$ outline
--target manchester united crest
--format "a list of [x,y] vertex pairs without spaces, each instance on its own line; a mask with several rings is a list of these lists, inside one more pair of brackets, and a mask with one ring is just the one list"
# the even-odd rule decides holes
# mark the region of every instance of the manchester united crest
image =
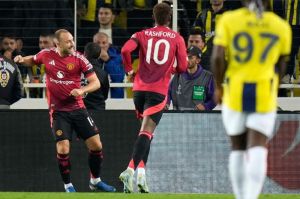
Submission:
[[68,71],[69,70],[73,70],[75,65],[72,63],[68,63],[67,66]]
[[0,71],[0,83],[1,87],[6,87],[9,81],[10,77],[10,75],[8,71],[7,70],[4,70]]

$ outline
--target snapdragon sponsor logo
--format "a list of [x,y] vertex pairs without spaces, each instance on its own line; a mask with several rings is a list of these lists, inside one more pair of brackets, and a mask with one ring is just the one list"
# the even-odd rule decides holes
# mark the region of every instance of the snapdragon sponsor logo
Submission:
[[60,79],[64,78],[65,74],[64,76],[64,72],[60,71],[57,72],[57,77]]
[[68,81],[58,80],[51,78],[50,77],[50,82],[52,82],[56,84],[60,84],[67,85],[74,84],[74,81]]
[[158,31],[145,31],[145,35],[150,36],[165,37],[174,38],[176,37],[175,33],[170,32]]

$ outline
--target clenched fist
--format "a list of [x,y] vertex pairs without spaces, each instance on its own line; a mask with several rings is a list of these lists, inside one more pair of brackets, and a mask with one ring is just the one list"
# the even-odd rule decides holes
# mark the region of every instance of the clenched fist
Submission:
[[86,93],[81,89],[73,89],[70,93],[70,95],[75,97],[82,96]]
[[14,62],[17,63],[23,63],[24,62],[24,58],[20,55],[18,55],[14,58]]

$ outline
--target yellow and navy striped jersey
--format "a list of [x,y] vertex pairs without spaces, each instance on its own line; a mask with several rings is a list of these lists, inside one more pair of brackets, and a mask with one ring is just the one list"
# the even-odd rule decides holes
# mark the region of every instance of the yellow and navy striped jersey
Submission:
[[275,70],[275,65],[281,55],[289,55],[291,48],[291,29],[289,24],[278,16],[271,12],[264,12],[261,18],[257,17],[256,13],[250,11],[246,8],[241,8],[230,12],[224,13],[216,27],[216,35],[214,39],[214,45],[223,46],[226,50],[226,54],[228,57],[228,65],[225,74],[224,94],[223,99],[224,104],[235,111],[258,112],[267,112],[276,110],[276,103],[278,83],[278,75]]
[[300,0],[286,0],[284,1],[285,11],[285,18],[290,24],[291,25],[300,25]]

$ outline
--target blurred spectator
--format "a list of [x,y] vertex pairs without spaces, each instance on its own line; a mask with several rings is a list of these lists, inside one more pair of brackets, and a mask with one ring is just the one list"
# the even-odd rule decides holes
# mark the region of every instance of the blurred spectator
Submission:
[[291,75],[294,74],[295,64],[296,59],[296,55],[300,46],[300,0],[285,0],[285,19],[288,21],[292,28],[292,48],[290,61],[289,61],[287,70],[287,74]]
[[[204,31],[203,33],[200,29],[194,28],[192,28],[188,39],[188,48],[192,46],[196,46],[197,47],[202,51],[202,56],[203,54],[204,53],[206,49],[205,38]],[[201,62],[203,62],[202,60]]]
[[191,46],[188,50],[188,68],[186,72],[181,74],[176,74],[171,81],[169,88],[168,95],[168,99],[166,107],[168,110],[171,100],[172,102],[174,110],[212,110],[216,105],[213,99],[214,89],[213,74],[210,72],[202,68],[200,63],[201,61],[201,50],[195,46]]
[[118,0],[119,5],[127,11],[127,30],[131,36],[133,34],[136,32],[140,31],[145,28],[153,27],[152,10],[153,6],[158,2],[155,0]]
[[12,60],[8,59],[2,55],[0,55],[0,109],[7,109],[11,106],[10,105],[18,101],[23,95],[23,85],[20,72],[17,66]]
[[[177,3],[177,9],[178,19],[177,24],[178,22],[178,31],[184,39],[185,41],[186,42],[190,32],[190,21],[187,14],[187,11],[184,6],[179,0]],[[173,7],[173,0],[164,0],[161,2],[166,3],[170,6]],[[170,25],[171,29],[172,27],[172,22]]]
[[197,14],[195,21],[193,25],[194,26],[200,29],[204,32],[205,32],[206,40],[206,42],[211,39],[214,35],[214,34],[216,23],[220,15],[224,13],[226,10],[224,7],[224,0],[210,0],[210,2],[211,6],[208,8],[203,10]]
[[17,46],[16,49],[18,52],[21,52],[23,47],[23,42],[22,38],[17,38],[16,41]]
[[129,34],[123,29],[117,26],[113,25],[114,21],[115,15],[113,8],[111,4],[105,4],[99,8],[98,13],[98,18],[99,26],[94,32],[94,33],[98,32],[102,32],[107,34],[108,35],[109,43],[115,46],[116,47],[121,48],[125,42],[129,37]]
[[84,54],[93,66],[95,72],[99,80],[101,85],[99,89],[93,92],[87,94],[87,95],[84,99],[84,103],[87,109],[90,110],[105,110],[105,102],[108,97],[109,87],[109,83],[108,76],[107,72],[102,69],[102,65],[98,60],[101,50],[100,46],[98,44],[90,42],[85,46],[84,50]]
[[[45,65],[43,64],[39,65],[34,65],[30,68],[28,68],[29,72],[28,70],[30,81],[32,83],[42,83],[44,78],[45,72]],[[48,33],[44,32],[46,33],[41,33],[39,37],[39,48],[40,50],[45,49],[47,49],[55,47],[54,38],[54,34],[52,33]],[[44,89],[42,88],[31,88],[30,91],[30,97],[33,98],[42,98],[43,96]]]
[[78,15],[80,16],[79,21],[80,19],[80,26],[83,27],[96,27],[98,26],[97,21],[98,9],[106,3],[111,3],[111,0],[78,0],[77,3],[77,13],[81,13]]
[[[295,72],[295,78],[293,82],[294,83],[300,84],[300,47],[299,47],[297,55],[296,63]],[[297,96],[299,96],[299,94],[296,93]],[[300,92],[300,90],[298,90],[298,93]]]
[[285,18],[292,26],[296,25],[300,25],[300,0],[283,0],[284,4]]
[[182,0],[181,2],[184,6],[186,8],[188,17],[190,21],[190,24],[193,24],[195,19],[195,17],[197,14],[197,13],[201,11],[203,7],[204,8],[208,6],[204,6],[204,3],[209,1],[207,0]]
[[273,11],[275,13],[280,16],[280,17],[285,18],[284,16],[285,14],[284,3],[285,5],[284,0],[270,0],[270,6],[269,10]]
[[205,41],[205,37],[204,32],[197,28],[192,28],[188,39],[188,48],[192,46],[196,46],[197,47],[202,51],[201,62],[201,66],[205,69],[209,71],[211,71],[210,66],[210,55],[208,55],[207,51],[207,47]]
[[45,49],[47,49],[55,47],[54,38],[54,34],[52,33],[41,33],[39,37],[39,48],[40,50]]
[[[17,43],[16,36],[15,38],[12,34],[8,34],[8,35],[3,36],[2,41],[2,47],[1,54],[10,60],[13,60],[15,56],[20,55],[24,56],[23,55],[25,54],[21,51],[18,51],[17,48]],[[26,80],[28,73],[27,67],[25,67],[20,64],[18,66],[21,73],[21,74],[23,81]]]
[[108,4],[106,3],[102,5],[101,5],[98,11],[98,16],[97,14],[98,21],[98,25],[94,27],[81,27],[77,35],[81,38],[78,41],[78,50],[82,50],[84,45],[89,42],[90,42],[93,37],[94,34],[98,32],[103,32],[107,34],[109,38],[109,43],[120,49],[125,42],[129,37],[129,35],[126,31],[126,30],[113,24],[114,22],[115,16],[115,12],[113,8],[112,4]]
[[[292,48],[289,61],[287,67],[286,75],[285,75],[281,81],[281,83],[291,83],[292,77],[293,75],[295,78],[295,71],[297,71],[297,69],[295,69],[297,58],[297,53],[299,49],[300,45],[300,33],[299,35],[300,29],[300,0],[283,0],[280,8],[277,7],[277,10],[283,10],[283,14],[281,11],[281,13],[287,22],[288,21],[292,28]],[[288,96],[288,93],[286,89],[279,89],[279,91],[278,95],[282,97],[284,97]],[[274,2],[277,0],[273,0]]]
[[12,60],[15,55],[16,55],[18,51],[17,50],[17,41],[15,37],[11,35],[7,35],[2,38],[2,49],[1,54],[7,58],[11,60]]
[[[101,52],[99,58],[100,63],[104,69],[109,75],[110,77],[111,83],[123,83],[125,74],[124,68],[122,62],[120,51],[109,43],[109,39],[107,34],[105,33],[99,32],[95,34],[93,38],[93,42],[98,44],[101,48]],[[110,88],[111,99],[112,98],[124,98],[124,88]]]
[[73,18],[72,9],[66,1],[60,0],[35,0],[33,1],[17,1],[15,4],[15,8],[13,14],[14,18],[13,25],[15,29],[16,36],[23,38],[24,46],[23,51],[27,54],[34,54],[39,51],[39,50],[36,44],[38,40],[39,35],[43,32],[47,31],[51,32],[56,29],[63,28],[70,30],[72,30],[74,25]]
[[205,33],[205,41],[207,46],[207,50],[205,52],[206,55],[210,57],[212,53],[212,43],[215,32],[216,23],[219,18],[226,10],[224,7],[224,0],[210,0],[210,7],[199,12],[196,18],[193,26],[199,29]]

